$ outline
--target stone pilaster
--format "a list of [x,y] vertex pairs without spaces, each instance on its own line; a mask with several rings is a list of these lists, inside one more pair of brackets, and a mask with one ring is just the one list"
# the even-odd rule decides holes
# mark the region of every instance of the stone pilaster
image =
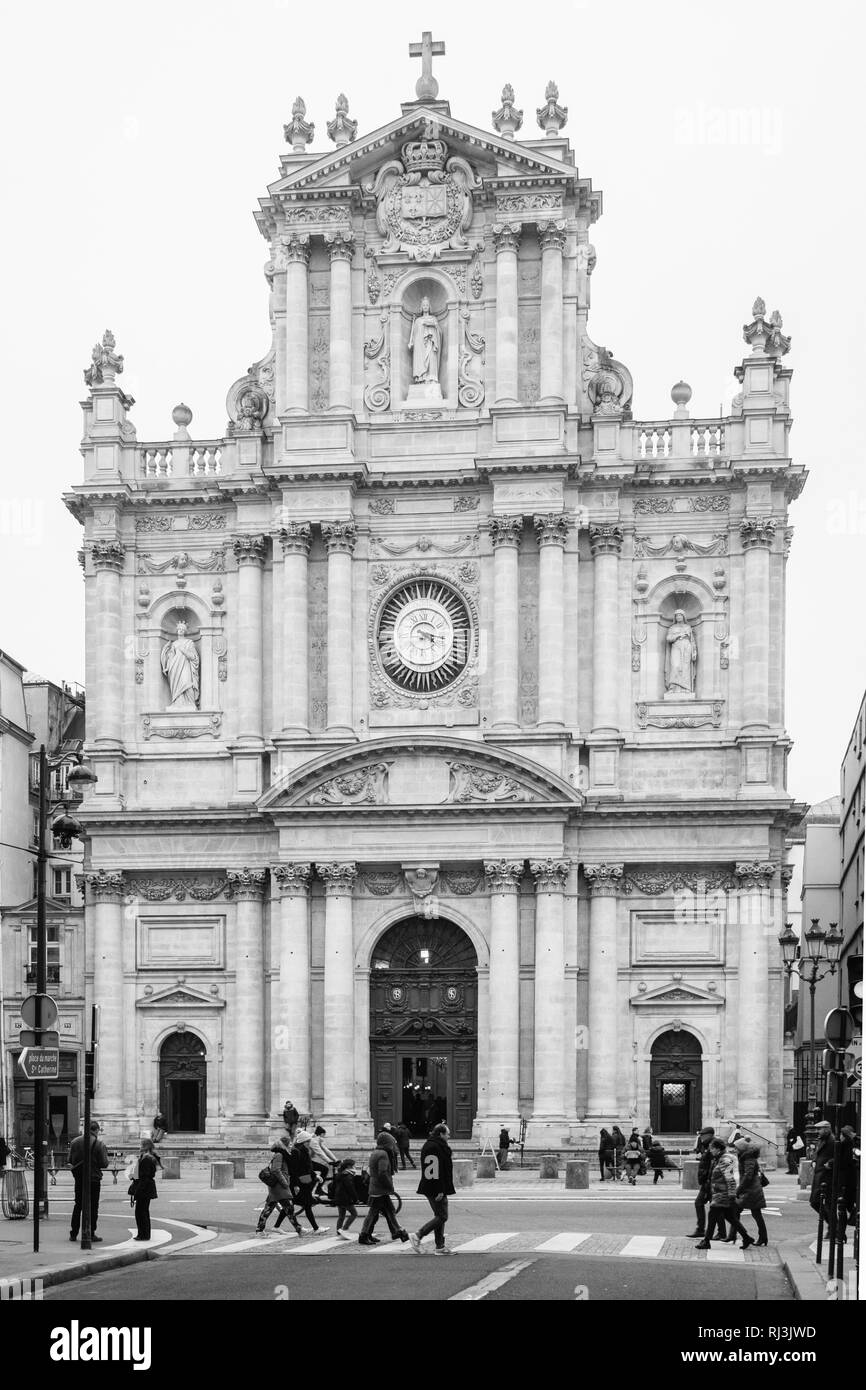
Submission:
[[265,1014],[263,901],[268,870],[229,870],[226,875],[230,893],[236,904],[234,944],[235,979],[233,1020],[230,1034],[233,1041],[232,1078],[233,1116],[235,1123],[248,1127],[261,1125],[267,1117],[266,1083],[269,1061],[265,1053],[264,1019]]
[[308,365],[309,341],[309,290],[308,271],[310,255],[309,234],[296,232],[285,238],[286,268],[286,365],[285,369],[286,391],[286,412],[290,414],[303,414],[309,410]]
[[237,742],[261,744],[263,733],[262,694],[263,647],[262,628],[262,572],[266,551],[266,538],[260,534],[235,538],[233,549],[238,566],[238,603],[241,619],[238,624],[237,641]]
[[618,568],[623,539],[623,529],[617,525],[591,525],[589,529],[590,545],[594,563],[595,593],[593,631],[593,733],[614,734],[619,732],[618,693],[618,641],[620,632],[618,586]]
[[564,399],[563,382],[563,251],[566,241],[565,221],[552,221],[538,225],[538,238],[542,251],[541,284],[541,334],[540,397],[544,403],[561,403]]
[[769,993],[770,932],[777,930],[770,892],[777,867],[770,861],[750,861],[736,863],[735,872],[739,886],[737,897],[737,913],[739,936],[738,969],[738,992],[739,1020],[737,1058],[737,1117],[752,1120],[768,1115],[768,1072],[767,1068]]
[[624,867],[621,863],[584,865],[583,872],[590,892],[589,991],[589,1078],[588,1111],[593,1116],[614,1117],[618,1114],[617,1073],[619,1055],[617,1043],[617,897]]
[[123,938],[124,916],[123,903],[124,885],[122,872],[101,870],[84,874],[87,928],[93,940],[93,1003],[100,1006],[99,1069],[99,1117],[111,1134],[120,1132],[125,1110],[132,1105],[132,1098],[124,1096],[123,1075],[125,1024],[123,1009]]
[[570,869],[570,861],[549,859],[530,862],[530,869],[535,880],[536,898],[535,943],[535,1031],[533,1109],[533,1121],[557,1120],[565,1116],[564,1083],[564,893]]
[[90,548],[91,559],[96,575],[96,615],[94,633],[96,645],[95,681],[91,690],[88,717],[88,741],[100,749],[120,747],[122,737],[123,651],[121,596],[121,574],[124,562],[124,548],[118,541],[93,542]]
[[493,690],[493,730],[516,730],[519,724],[519,631],[518,627],[519,605],[519,584],[518,561],[523,525],[523,516],[497,516],[490,519],[489,526],[494,552]]
[[353,891],[357,870],[355,863],[316,864],[317,871],[325,886],[324,1070],[324,1111],[329,1118],[348,1118],[354,1114],[354,1004]]
[[502,860],[485,862],[484,866],[491,902],[491,931],[489,987],[489,1040],[487,1102],[489,1116],[505,1126],[518,1120],[519,1077],[519,887],[524,871],[523,861]]
[[310,524],[291,522],[277,533],[283,556],[282,612],[279,618],[283,626],[283,730],[306,735],[309,729],[309,711],[308,660],[309,644],[308,621],[308,561],[311,539]]
[[278,961],[280,975],[273,1044],[277,1076],[277,1094],[272,1099],[271,1108],[272,1118],[279,1118],[286,1100],[291,1100],[301,1114],[309,1113],[311,1106],[310,1086],[311,1068],[311,1021],[309,888],[312,865],[308,863],[274,865],[271,871],[272,881],[280,896]]
[[752,731],[765,731],[769,724],[770,587],[770,550],[774,537],[776,524],[774,519],[747,517],[739,524],[744,556],[743,686],[743,728]]
[[518,403],[518,252],[521,229],[521,223],[498,223],[492,228],[496,259],[496,404],[514,405]]
[[353,731],[352,582],[352,557],[356,540],[355,523],[351,520],[322,523],[322,531],[328,555],[328,601],[327,624],[328,660],[327,669],[328,711],[328,732],[342,736],[352,735]]
[[554,730],[564,728],[564,655],[565,633],[564,604],[564,548],[571,520],[566,512],[533,517],[539,548],[538,652],[539,684],[538,718],[540,727]]
[[329,368],[330,404],[331,410],[350,410],[352,402],[351,386],[352,340],[352,301],[351,266],[355,243],[352,231],[340,229],[326,234],[324,240],[329,252],[330,264],[330,360]]

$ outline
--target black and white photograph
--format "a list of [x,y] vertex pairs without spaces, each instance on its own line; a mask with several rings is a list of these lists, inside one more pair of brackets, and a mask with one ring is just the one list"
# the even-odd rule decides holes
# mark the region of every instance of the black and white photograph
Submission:
[[6,1327],[33,1328],[35,1367],[225,1373],[218,1339],[175,1338],[208,1303],[241,1303],[250,1340],[290,1327],[315,1355],[320,1332],[384,1317],[392,1361],[399,1303],[582,1304],[545,1314],[587,1346],[644,1355],[661,1376],[693,1363],[821,1364],[850,1332],[859,1274],[866,695],[863,279],[859,7],[636,0],[299,6],[294,0],[121,0],[111,8],[46,0],[9,10],[2,103],[4,460],[0,464],[0,1292]]

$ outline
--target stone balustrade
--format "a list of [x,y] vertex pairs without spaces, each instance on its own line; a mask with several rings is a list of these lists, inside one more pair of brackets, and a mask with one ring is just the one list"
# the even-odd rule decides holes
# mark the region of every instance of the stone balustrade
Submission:
[[220,476],[224,471],[223,461],[226,450],[224,440],[207,440],[188,444],[179,444],[175,442],[156,442],[142,445],[139,452],[138,475],[151,479],[168,479],[186,476]]
[[[667,459],[674,456],[674,430],[680,422],[664,421],[634,422],[628,427],[633,431],[633,457],[637,459]],[[721,419],[707,420],[688,420],[683,422],[687,435],[686,456],[698,458],[722,455],[725,451],[725,423]]]

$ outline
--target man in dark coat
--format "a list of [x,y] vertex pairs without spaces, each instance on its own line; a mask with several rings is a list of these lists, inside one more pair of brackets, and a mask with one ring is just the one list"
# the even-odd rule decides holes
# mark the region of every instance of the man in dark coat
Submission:
[[[90,1172],[90,1229],[92,1242],[102,1242],[102,1237],[96,1235],[101,1184],[101,1172],[109,1167],[109,1156],[104,1143],[98,1139],[99,1123],[93,1119],[90,1126],[91,1167]],[[81,1222],[83,1193],[84,1159],[84,1135],[79,1135],[70,1143],[69,1164],[73,1174],[74,1190],[74,1203],[71,1216],[70,1241],[77,1241]]]
[[[704,1127],[699,1133],[695,1150],[698,1154],[698,1169],[697,1173],[698,1191],[694,1204],[696,1213],[697,1225],[690,1237],[704,1237],[706,1230],[706,1209],[710,1202],[712,1195],[710,1181],[714,1158],[710,1151],[710,1145],[716,1136],[713,1127]],[[726,1240],[726,1230],[724,1220],[720,1215],[717,1217],[719,1229],[719,1240]]]
[[300,1119],[299,1113],[297,1109],[291,1101],[287,1100],[284,1106],[283,1115],[284,1125],[289,1136],[293,1139]]
[[[399,1224],[392,1200],[394,1192],[390,1149],[388,1145],[389,1135],[383,1131],[377,1136],[376,1147],[369,1156],[368,1165],[370,1176],[369,1199],[369,1210],[357,1242],[363,1246],[377,1245],[380,1241],[371,1234],[380,1216],[384,1216],[393,1240],[409,1241],[409,1235]],[[391,1140],[394,1147],[396,1152],[396,1142]]]
[[409,1236],[413,1251],[417,1254],[422,1254],[421,1241],[430,1233],[434,1234],[436,1255],[450,1253],[445,1244],[445,1227],[448,1217],[448,1197],[454,1194],[452,1152],[448,1142],[450,1133],[445,1123],[436,1124],[421,1153],[421,1177],[417,1191],[426,1197],[434,1215],[418,1232]]
[[825,1169],[832,1164],[835,1148],[835,1142],[829,1122],[821,1120],[816,1126],[816,1142],[812,1183],[810,1197],[810,1206],[818,1213],[823,1212],[825,1221],[829,1221],[829,1208],[826,1198],[829,1173],[825,1173]]
[[414,1170],[416,1165],[410,1151],[411,1139],[411,1135],[408,1127],[402,1122],[397,1125],[394,1131],[402,1169],[406,1169],[407,1161]]

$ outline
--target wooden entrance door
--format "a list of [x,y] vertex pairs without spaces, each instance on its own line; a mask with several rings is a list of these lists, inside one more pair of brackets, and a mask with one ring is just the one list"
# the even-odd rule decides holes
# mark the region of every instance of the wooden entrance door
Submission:
[[696,1133],[702,1126],[702,1056],[700,1044],[695,1036],[682,1029],[672,1029],[659,1037],[653,1045],[651,1067],[651,1109],[650,1120],[653,1128],[659,1135]]
[[166,1117],[169,1134],[204,1132],[206,1116],[206,1052],[204,1044],[198,1036],[187,1031],[171,1035],[163,1044],[160,1054],[160,1108]]

